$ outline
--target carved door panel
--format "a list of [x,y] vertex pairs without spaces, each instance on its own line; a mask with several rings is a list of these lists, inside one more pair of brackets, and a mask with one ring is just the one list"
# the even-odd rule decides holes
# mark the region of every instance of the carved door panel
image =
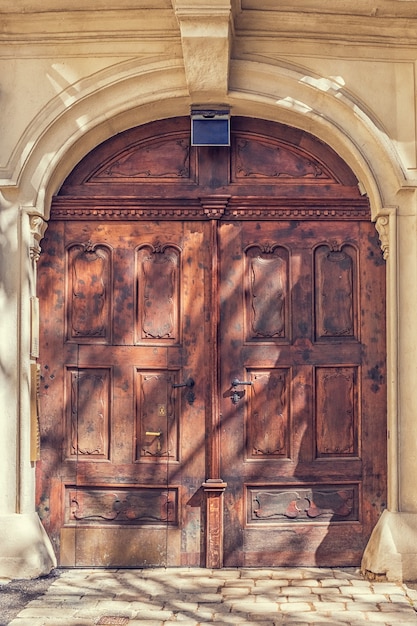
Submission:
[[202,247],[205,225],[179,222],[158,224],[149,222],[134,223],[57,220],[50,223],[43,246],[44,250],[39,270],[39,293],[42,305],[43,334],[42,351],[42,465],[40,475],[41,515],[63,565],[93,566],[200,565],[201,510],[197,492],[205,477],[204,430],[204,332],[204,251]]
[[372,529],[385,505],[385,401],[384,375],[385,335],[384,312],[384,269],[373,225],[366,222],[249,221],[222,223],[220,227],[221,304],[221,410],[222,478],[226,483],[224,565],[357,565]]

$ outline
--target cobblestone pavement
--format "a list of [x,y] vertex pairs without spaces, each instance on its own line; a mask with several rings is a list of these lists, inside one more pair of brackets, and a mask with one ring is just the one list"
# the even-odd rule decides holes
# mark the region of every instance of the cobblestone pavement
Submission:
[[45,594],[29,602],[9,626],[91,626],[95,625],[124,626],[196,626],[201,624],[270,626],[281,625],[301,626],[306,625],[368,625],[417,626],[417,591],[404,584],[365,581],[355,569],[290,568],[209,570],[185,568],[167,569],[119,570],[104,570],[90,569],[66,570],[50,585]]

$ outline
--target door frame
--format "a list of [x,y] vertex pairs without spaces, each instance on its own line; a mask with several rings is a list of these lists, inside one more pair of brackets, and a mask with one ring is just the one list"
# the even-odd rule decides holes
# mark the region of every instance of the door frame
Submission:
[[[211,420],[208,426],[211,433],[210,441],[212,442],[207,452],[208,456],[208,464],[207,478],[202,486],[207,498],[206,517],[206,567],[221,567],[223,562],[222,548],[223,526],[223,494],[227,485],[222,481],[220,474],[220,412],[217,392],[218,386],[218,374],[217,351],[213,349],[209,354],[211,378],[210,382],[212,396],[211,401],[212,405]],[[189,203],[201,214],[203,219],[211,221],[210,244],[213,250],[217,250],[218,246],[217,237],[217,222],[225,213],[227,206],[232,210],[245,212],[250,211],[250,202],[243,197],[232,199],[230,205],[230,195],[214,193],[207,193],[208,186]],[[59,210],[72,212],[77,207],[82,209],[87,215],[90,210],[87,194],[85,200],[69,198],[65,195],[53,203]],[[218,309],[211,318],[210,337],[212,346],[217,346],[218,340]],[[125,199],[127,209],[135,211],[138,206],[146,213],[146,201],[140,199]],[[214,301],[214,295],[217,291],[218,272],[216,267],[212,266],[210,272],[211,279],[210,290]],[[353,199],[346,197],[348,203],[356,203],[359,211],[369,211],[369,205],[366,199]],[[162,198],[152,202],[152,210],[155,215],[166,206]],[[108,210],[117,210],[118,201],[107,200],[103,205],[103,213]],[[313,216],[319,209],[320,201],[312,201],[310,208]],[[264,198],[272,216],[275,202],[270,202]],[[344,204],[336,194],[333,198],[333,204]],[[304,201],[297,201],[294,206],[302,207]],[[218,255],[214,254],[214,259],[213,263],[217,263]],[[288,204],[288,198],[282,204]]]

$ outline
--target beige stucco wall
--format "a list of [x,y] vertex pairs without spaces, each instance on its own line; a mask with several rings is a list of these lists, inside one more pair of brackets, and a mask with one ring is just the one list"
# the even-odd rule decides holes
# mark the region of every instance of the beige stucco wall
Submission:
[[413,477],[417,470],[417,361],[417,332],[413,314],[417,308],[416,170],[416,84],[417,38],[416,1],[384,0],[375,16],[368,0],[352,2],[348,15],[328,13],[327,3],[316,0],[299,1],[296,13],[280,2],[280,11],[271,1],[189,0],[122,0],[115,11],[107,0],[74,1],[69,12],[59,0],[3,0],[0,12],[4,27],[0,36],[0,97],[1,105],[0,180],[0,346],[0,484],[3,506],[0,518],[0,576],[34,576],[49,570],[55,561],[34,509],[34,464],[30,458],[30,388],[31,340],[30,299],[36,291],[36,260],[52,197],[74,165],[94,146],[123,129],[156,119],[188,114],[191,104],[217,102],[230,105],[232,114],[271,119],[307,130],[332,146],[357,174],[363,192],[368,194],[387,263],[389,486],[388,510],[381,519],[364,556],[363,569],[385,574],[391,579],[416,579],[417,499]]

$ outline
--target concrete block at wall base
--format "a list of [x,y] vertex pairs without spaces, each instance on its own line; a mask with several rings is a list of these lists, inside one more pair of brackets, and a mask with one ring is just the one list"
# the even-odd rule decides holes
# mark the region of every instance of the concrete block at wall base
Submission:
[[417,513],[390,512],[385,510],[374,529],[364,553],[361,565],[362,573],[366,576],[372,576],[383,577],[390,581],[397,582],[406,582],[417,581]]
[[17,514],[0,516],[0,578],[15,579],[32,579],[49,573],[57,564],[53,548],[37,514]]

